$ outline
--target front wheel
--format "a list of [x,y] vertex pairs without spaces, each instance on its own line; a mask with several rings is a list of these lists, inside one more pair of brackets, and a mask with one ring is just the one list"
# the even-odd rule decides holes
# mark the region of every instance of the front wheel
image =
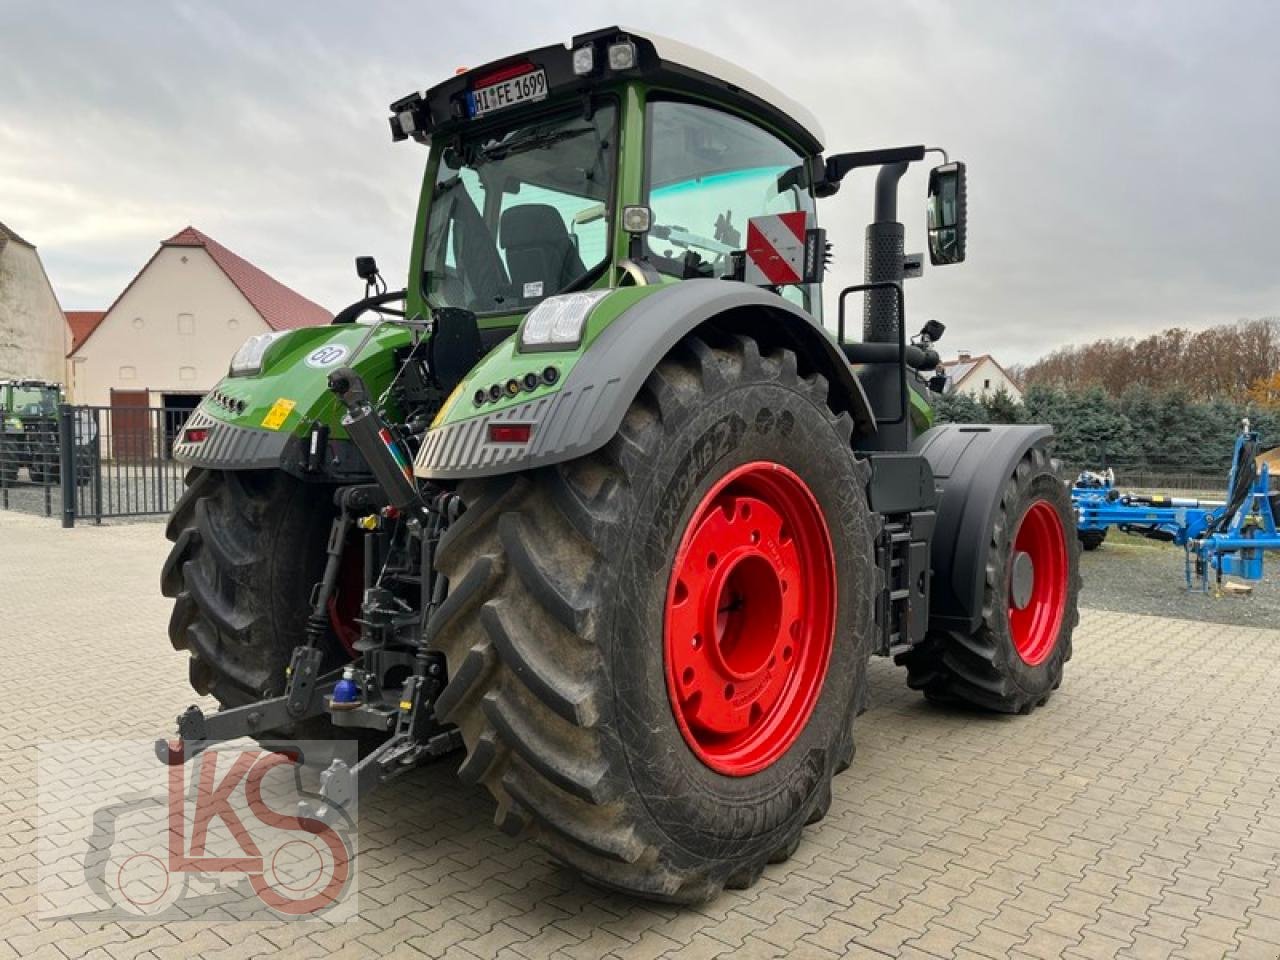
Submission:
[[1046,450],[1037,444],[1025,454],[1006,483],[990,530],[981,622],[973,633],[931,629],[923,643],[895,659],[908,668],[908,685],[935,701],[958,701],[999,712],[1026,713],[1043,703],[1060,686],[1065,662],[1070,658],[1073,629],[1078,622],[1079,554],[1069,490],[1061,481]]
[[692,902],[753,882],[767,863],[790,856],[805,824],[823,817],[831,802],[831,778],[852,759],[852,721],[865,679],[876,579],[865,467],[850,449],[851,420],[829,409],[825,379],[798,371],[796,355],[782,349],[762,355],[756,340],[690,338],[659,364],[630,408],[618,435],[602,451],[558,467],[463,485],[468,511],[444,534],[437,558],[452,593],[428,629],[429,640],[446,654],[451,680],[435,705],[441,719],[458,724],[468,751],[459,775],[485,785],[498,801],[497,822],[512,832],[523,832],[595,883],[646,897]]

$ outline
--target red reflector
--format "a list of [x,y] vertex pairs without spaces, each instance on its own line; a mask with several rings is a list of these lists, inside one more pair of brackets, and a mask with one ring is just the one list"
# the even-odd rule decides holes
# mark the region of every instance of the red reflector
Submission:
[[530,440],[532,425],[527,423],[521,424],[511,424],[491,423],[488,427],[488,438],[491,443],[525,443]]
[[206,428],[192,428],[184,431],[183,436],[183,441],[190,443],[202,443],[207,439],[208,431]]
[[531,72],[536,69],[533,63],[526,61],[506,65],[476,77],[473,82],[473,88],[477,88],[495,84],[520,75]]

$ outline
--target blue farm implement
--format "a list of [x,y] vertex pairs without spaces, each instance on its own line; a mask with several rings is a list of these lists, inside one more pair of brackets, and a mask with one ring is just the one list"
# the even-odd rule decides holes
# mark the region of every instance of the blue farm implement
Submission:
[[1248,581],[1262,580],[1264,551],[1280,549],[1277,519],[1280,514],[1280,493],[1270,491],[1270,465],[1258,456],[1259,438],[1246,423],[1236,440],[1225,502],[1122,492],[1115,487],[1113,473],[1082,472],[1073,487],[1072,496],[1077,516],[1077,534],[1085,549],[1097,549],[1111,526],[1127,533],[1181,545],[1186,553],[1186,578],[1188,589],[1195,583],[1206,592],[1211,582],[1220,587],[1224,575]]

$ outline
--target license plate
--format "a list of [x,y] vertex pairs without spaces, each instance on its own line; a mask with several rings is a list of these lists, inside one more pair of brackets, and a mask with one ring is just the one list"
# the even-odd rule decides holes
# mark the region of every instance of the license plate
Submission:
[[537,101],[547,98],[547,84],[545,70],[537,69],[487,86],[478,88],[468,94],[470,113],[474,119],[498,110],[524,103]]

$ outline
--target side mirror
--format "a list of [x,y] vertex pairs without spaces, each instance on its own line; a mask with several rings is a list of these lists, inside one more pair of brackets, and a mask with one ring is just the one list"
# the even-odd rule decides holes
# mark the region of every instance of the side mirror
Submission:
[[966,196],[966,168],[962,162],[950,162],[930,170],[927,209],[927,222],[931,264],[938,265],[959,263],[965,260],[967,203]]
[[368,283],[379,273],[375,258],[372,256],[359,256],[355,258],[355,266],[358,277]]
[[428,365],[437,382],[446,390],[452,390],[472,369],[484,353],[483,342],[479,331],[476,314],[468,310],[454,307],[442,307],[433,311],[434,331],[428,343]]

